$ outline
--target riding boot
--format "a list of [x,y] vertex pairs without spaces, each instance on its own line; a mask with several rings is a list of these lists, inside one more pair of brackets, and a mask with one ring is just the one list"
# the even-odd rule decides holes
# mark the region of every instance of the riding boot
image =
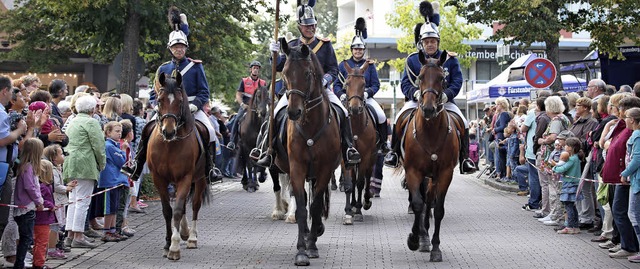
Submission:
[[217,181],[221,181],[222,179],[222,174],[218,168],[216,168],[215,164],[216,146],[216,142],[210,142],[208,146],[205,147],[206,160],[205,161],[205,171],[208,171],[207,176],[209,183],[210,184]]
[[384,158],[384,165],[389,167],[394,168],[398,167],[398,156],[397,152],[401,151],[400,150],[399,148],[398,135],[396,134],[395,125],[392,131],[391,148],[386,154]]
[[380,153],[385,154],[390,151],[389,145],[387,144],[388,132],[388,125],[386,121],[385,122],[377,125],[377,129],[379,136],[378,145],[377,145],[380,152]]
[[360,153],[355,149],[353,139],[352,129],[350,123],[349,118],[341,113],[340,129],[342,138],[343,149],[345,153],[344,158],[345,164],[350,165],[354,165],[360,163],[361,159]]
[[[262,157],[258,160],[256,161],[256,165],[266,168],[272,167],[271,166],[273,161],[272,158],[272,153],[270,150],[266,150]],[[273,141],[269,141],[268,143],[272,143],[273,145]]]
[[460,165],[460,173],[463,174],[467,174],[473,172],[476,168],[472,161],[469,157],[469,130],[468,128],[464,130],[464,133],[461,138],[460,145],[460,159],[459,157]]
[[235,120],[231,129],[230,138],[230,140],[227,145],[228,150],[233,151],[235,150],[236,146],[236,141],[238,130],[237,132],[238,126],[239,124],[237,120],[236,121]]

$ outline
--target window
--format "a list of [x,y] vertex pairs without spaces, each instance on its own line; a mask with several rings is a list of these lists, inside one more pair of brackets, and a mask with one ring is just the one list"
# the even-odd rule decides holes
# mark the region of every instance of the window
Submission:
[[390,66],[389,64],[385,64],[381,69],[377,70],[379,79],[381,80],[388,81],[390,77]]
[[499,67],[496,61],[480,61],[476,62],[476,80],[478,81],[485,82],[490,80],[496,77],[501,72]]

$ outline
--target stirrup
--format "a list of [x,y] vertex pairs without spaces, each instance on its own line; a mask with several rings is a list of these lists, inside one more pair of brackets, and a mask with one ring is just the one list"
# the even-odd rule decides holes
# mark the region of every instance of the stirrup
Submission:
[[462,175],[463,174],[471,173],[473,172],[477,169],[474,163],[471,159],[467,158],[468,159],[463,160],[461,164],[460,163]]
[[359,153],[355,148],[351,147],[346,150],[346,158],[348,163],[351,164],[357,164],[361,162],[361,157]]
[[256,161],[256,165],[266,168],[270,168],[272,164],[273,160],[272,156],[269,154],[264,154],[264,155],[260,160]]
[[126,165],[122,167],[120,172],[125,175],[129,178],[132,178],[133,174],[135,171],[135,169]]
[[235,150],[235,146],[236,147],[234,142],[232,141],[231,141],[225,146],[231,151]]
[[208,178],[209,178],[210,183],[216,182],[218,181],[222,181],[223,177],[221,172],[217,167],[213,167],[209,172]]
[[385,166],[393,168],[397,168],[398,166],[398,157],[397,153],[393,151],[389,151],[386,155],[383,162]]
[[262,158],[260,158],[262,155],[262,150],[259,148],[253,148],[250,152],[249,157],[252,159],[257,161],[258,160]]

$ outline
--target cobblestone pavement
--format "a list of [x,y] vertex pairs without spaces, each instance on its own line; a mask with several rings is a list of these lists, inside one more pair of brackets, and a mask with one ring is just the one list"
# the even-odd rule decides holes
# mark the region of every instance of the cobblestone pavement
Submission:
[[[542,225],[532,217],[532,213],[520,209],[526,198],[490,187],[474,176],[456,175],[447,196],[446,211],[441,234],[441,246],[444,261],[440,263],[429,263],[429,253],[411,252],[405,244],[414,216],[407,214],[407,192],[400,187],[401,176],[386,168],[381,198],[374,198],[372,208],[365,212],[364,222],[349,226],[342,225],[344,194],[337,191],[332,192],[330,217],[325,221],[326,232],[318,241],[321,258],[311,260],[311,267],[318,268],[547,268],[640,268],[626,260],[615,260],[608,257],[606,251],[589,241],[593,236],[584,232],[578,235],[558,235],[551,228]],[[124,242],[103,244],[92,250],[73,250],[68,261],[48,261],[47,265],[62,268],[292,268],[298,226],[270,219],[274,198],[269,180],[255,193],[246,193],[236,180],[228,180],[213,186],[213,202],[201,210],[199,223],[199,249],[187,249],[181,244],[181,260],[173,262],[162,257],[164,226],[159,202],[151,202],[146,214],[132,214],[131,226],[138,231],[134,237]]]

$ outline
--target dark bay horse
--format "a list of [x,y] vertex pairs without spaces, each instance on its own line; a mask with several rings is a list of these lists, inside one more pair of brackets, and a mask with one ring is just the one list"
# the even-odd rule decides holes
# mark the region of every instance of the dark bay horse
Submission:
[[[366,83],[364,74],[369,66],[369,61],[359,68],[351,68],[345,61],[344,66],[348,74],[344,84],[346,91],[347,98],[346,107],[350,114],[350,119],[356,148],[362,157],[361,162],[355,166],[343,168],[344,181],[343,183],[346,197],[345,214],[343,218],[343,224],[350,225],[355,221],[363,221],[362,208],[363,208],[362,195],[363,189],[365,190],[364,201],[364,209],[367,210],[371,207],[371,200],[372,195],[369,188],[370,180],[375,162],[377,149],[376,146],[376,124],[368,111],[364,95]],[[357,187],[357,195],[355,190],[353,186]]]
[[245,190],[249,192],[254,192],[259,188],[258,180],[264,182],[266,175],[265,169],[259,166],[255,165],[255,161],[249,157],[250,151],[255,147],[261,127],[267,120],[267,107],[269,100],[269,88],[265,86],[258,88],[254,93],[249,102],[247,110],[243,118],[239,124],[239,135],[238,168],[243,169],[243,177],[241,182]]
[[[163,215],[166,223],[166,233],[164,251],[165,256],[171,260],[180,260],[180,239],[187,241],[187,248],[197,248],[197,224],[198,212],[202,204],[208,202],[209,196],[209,189],[206,181],[204,143],[208,142],[208,134],[205,130],[200,143],[197,137],[199,133],[194,118],[189,109],[188,95],[181,87],[182,78],[179,71],[175,79],[166,74],[161,73],[155,84],[158,106],[156,125],[148,141],[147,162],[152,175],[154,184],[161,198]],[[191,198],[193,215],[191,226],[189,229],[186,217],[186,206],[187,198]],[[175,184],[176,196],[173,208],[170,203],[168,185]]]
[[[431,251],[430,261],[438,262],[443,260],[440,248],[440,227],[445,211],[444,207],[445,197],[453,176],[453,172],[458,160],[460,143],[459,136],[465,128],[454,115],[445,110],[443,101],[445,77],[442,65],[446,60],[447,52],[443,51],[441,59],[426,59],[420,51],[420,60],[423,65],[418,76],[419,88],[418,108],[414,111],[412,116],[405,118],[395,131],[401,133],[405,125],[407,130],[403,137],[404,145],[404,155],[402,159],[410,201],[410,205],[415,215],[412,231],[409,235],[407,242],[409,249],[424,252]],[[431,242],[429,242],[429,219],[431,215],[431,208],[434,203],[434,218],[435,226]],[[430,249],[432,243],[434,249]]]
[[[282,74],[287,87],[286,95],[289,103],[287,110],[288,117],[286,150],[285,154],[277,153],[275,163],[283,172],[289,174],[290,178],[292,191],[296,201],[295,217],[298,225],[297,253],[295,257],[295,265],[310,265],[309,258],[318,258],[319,254],[316,244],[317,238],[324,233],[324,226],[321,219],[328,217],[329,205],[329,195],[328,184],[331,176],[342,160],[339,127],[335,114],[331,109],[329,100],[322,85],[323,70],[316,56],[306,44],[290,48],[285,40],[280,39],[281,48],[287,57]],[[307,222],[307,193],[305,189],[305,183],[309,184],[309,211],[312,224],[310,230]]]

